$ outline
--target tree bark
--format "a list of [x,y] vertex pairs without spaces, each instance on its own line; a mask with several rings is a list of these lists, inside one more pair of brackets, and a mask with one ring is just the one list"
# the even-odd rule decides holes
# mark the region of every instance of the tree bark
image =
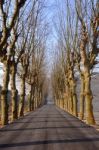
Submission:
[[34,109],[34,95],[32,95],[31,109],[33,112]]
[[4,125],[8,124],[8,91],[9,77],[10,68],[9,61],[7,61],[5,65],[5,70],[3,82],[3,86],[1,92],[1,119],[2,125]]
[[18,101],[17,97],[18,99],[17,95],[18,97],[18,92],[16,88],[16,78],[17,68],[17,64],[14,63],[11,68],[11,94],[12,98],[11,96],[12,102],[12,121],[13,121],[18,118],[18,112],[17,111],[18,107],[17,109],[18,105],[17,107],[17,99]]
[[77,103],[77,99],[76,88],[76,84],[73,78],[72,88],[72,92],[73,100],[73,115],[77,117],[78,116]]
[[82,121],[84,118],[84,108],[85,96],[84,97],[85,86],[84,75],[81,75],[81,85],[80,98],[80,110],[79,117]]
[[90,69],[86,68],[86,70],[84,74],[85,82],[85,99],[86,109],[85,107],[86,111],[86,120],[88,124],[90,124],[94,125],[95,123],[95,121],[93,113],[93,109],[92,100],[93,98],[91,88],[91,80]]
[[34,84],[32,94],[31,105],[31,109],[33,112],[34,108],[34,98],[35,90],[35,86]]
[[74,111],[74,96],[73,98],[74,94],[73,96],[74,92],[73,94],[74,90],[73,92],[74,89],[73,88],[74,84],[73,86],[73,81],[72,70],[70,70],[72,69],[68,70],[68,81],[69,85],[68,83],[69,87],[69,102],[70,100],[69,105],[69,111],[72,115]]
[[19,117],[24,116],[24,109],[25,95],[25,75],[23,75],[21,86],[22,89],[20,97],[19,110]]
[[68,100],[69,112],[71,114],[73,114],[73,99],[71,90],[70,88]]
[[32,101],[33,89],[33,85],[31,85],[31,87],[29,99],[29,106],[28,110],[31,111],[32,111]]

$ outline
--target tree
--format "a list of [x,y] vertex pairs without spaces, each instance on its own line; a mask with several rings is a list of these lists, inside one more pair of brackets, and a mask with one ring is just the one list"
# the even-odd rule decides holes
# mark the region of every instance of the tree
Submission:
[[38,67],[37,61],[39,61],[40,51],[38,53],[35,51],[38,51],[40,45],[41,47],[43,46],[39,44],[41,43],[40,42],[41,38],[43,34],[41,35],[39,35],[39,30],[41,33],[42,27],[41,25],[43,24],[42,17],[42,11],[44,7],[44,3],[38,0],[33,2],[32,12],[29,19],[27,25],[27,29],[29,26],[29,30],[27,30],[28,36],[27,40],[26,45],[24,48],[24,52],[22,56],[21,57],[21,64],[22,74],[20,75],[22,82],[22,89],[20,101],[19,108],[19,116],[23,116],[24,115],[24,111],[25,95],[26,94],[25,89],[25,84],[26,82],[30,84],[31,85],[31,89],[29,99],[29,110],[33,109],[33,107],[34,95],[33,95],[36,91],[35,85],[37,84],[38,85],[40,83],[37,83],[37,73],[39,68]]
[[7,96],[9,80],[10,68],[11,59],[13,51],[14,51],[14,47],[17,40],[17,36],[13,36],[13,34],[12,33],[14,28],[16,24],[17,19],[19,15],[19,13],[21,9],[24,5],[26,1],[27,0],[19,0],[21,1],[15,0],[14,5],[12,12],[11,16],[10,14],[11,12],[10,13],[11,9],[12,1],[4,1],[0,2],[0,5],[1,19],[2,17],[1,22],[1,28],[0,45],[0,61],[4,63],[5,67],[5,73],[4,77],[2,90],[1,93],[1,115],[2,125],[4,125],[8,123],[8,105]]
[[[86,115],[86,119],[87,123],[91,124],[95,124],[95,122],[93,112],[92,100],[93,98],[91,88],[91,70],[95,64],[95,59],[97,56],[99,51],[98,50],[97,44],[98,34],[98,28],[99,20],[97,18],[99,15],[97,11],[98,0],[94,7],[93,2],[92,0],[91,2],[92,6],[91,13],[92,15],[91,20],[88,21],[92,24],[90,25],[89,23],[87,27],[88,19],[87,15],[86,15],[85,20],[83,16],[85,13],[87,14],[88,9],[89,9],[88,6],[87,2],[86,2],[83,4],[87,7],[83,7],[83,6],[82,2],[80,2],[76,1],[76,9],[79,21],[80,21],[81,27],[81,34],[80,47],[80,53],[82,65],[83,65],[82,78],[84,78],[83,82],[84,82],[82,86],[83,86],[84,90],[85,101]],[[89,30],[91,31],[92,35],[89,34]],[[82,108],[82,114],[83,112],[83,106]]]

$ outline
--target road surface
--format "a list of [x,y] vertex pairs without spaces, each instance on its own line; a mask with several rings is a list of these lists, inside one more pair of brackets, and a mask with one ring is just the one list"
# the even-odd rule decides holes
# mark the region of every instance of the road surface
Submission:
[[18,120],[11,124],[4,127],[5,128],[0,129],[0,150],[4,150],[2,149],[9,150],[99,150],[99,132],[94,129],[94,128],[87,125],[80,121],[76,118],[67,113],[53,105],[46,105],[41,108],[35,111],[30,113],[24,117]]

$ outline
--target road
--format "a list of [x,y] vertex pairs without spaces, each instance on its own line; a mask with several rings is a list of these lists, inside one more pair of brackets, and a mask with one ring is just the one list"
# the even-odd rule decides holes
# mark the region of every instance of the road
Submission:
[[13,123],[4,127],[5,128],[0,129],[0,150],[4,150],[2,149],[9,150],[99,150],[99,132],[97,131],[92,127],[91,127],[80,121],[76,118],[67,113],[53,105],[46,105],[33,112],[32,112],[25,116],[26,117],[21,118]]

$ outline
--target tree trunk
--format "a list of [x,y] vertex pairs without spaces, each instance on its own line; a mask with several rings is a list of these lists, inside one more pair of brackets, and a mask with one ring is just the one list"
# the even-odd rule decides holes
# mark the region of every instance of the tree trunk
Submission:
[[18,111],[17,113],[17,106],[18,108],[17,103],[17,97],[18,99],[17,95],[18,97],[18,92],[16,88],[16,76],[17,70],[17,66],[18,65],[14,64],[11,69],[11,89],[12,103],[12,121],[13,121],[18,118],[18,113],[17,115]]
[[25,95],[25,74],[22,79],[22,82],[21,87],[22,89],[20,97],[19,112],[19,115],[20,117],[24,115],[24,109]]
[[42,93],[40,89],[39,91],[39,108],[41,106],[42,100]]
[[39,88],[37,86],[37,106],[36,107],[38,108],[40,100],[39,97]]
[[66,86],[66,111],[70,112],[69,111],[69,91],[70,93],[69,89],[68,85],[69,86],[67,81]]
[[1,93],[1,119],[2,125],[4,125],[8,124],[8,98],[7,94],[8,96],[8,91],[9,77],[10,68],[9,61],[7,61],[5,65],[5,70],[4,74],[3,85]]
[[73,114],[73,99],[71,89],[70,89],[68,101],[70,102],[68,102],[69,106],[68,104],[69,108],[69,113],[72,114]]
[[85,86],[84,75],[81,75],[81,86],[80,99],[80,110],[79,117],[82,121],[84,118],[84,106],[85,98],[84,94]]
[[73,102],[73,115],[77,117],[78,116],[77,111],[78,113],[77,108],[77,98],[76,89],[76,85],[75,81],[73,81],[72,90]]
[[72,93],[71,80],[71,75],[69,71],[68,85],[68,101],[69,113],[72,114],[73,114],[73,100]]
[[29,106],[28,110],[31,111],[32,111],[32,101],[33,89],[33,85],[31,85],[31,87],[29,99]]
[[31,109],[33,112],[34,108],[34,98],[35,90],[35,86],[34,84],[32,94],[31,105]]
[[37,99],[37,89],[35,88],[34,101],[34,111],[36,109]]
[[77,117],[78,116],[77,111],[77,98],[76,94],[73,94],[73,115]]
[[65,110],[68,111],[68,98],[66,96],[65,105]]
[[31,109],[33,112],[34,109],[34,95],[32,95]]
[[34,94],[34,111],[36,108],[36,96]]
[[72,89],[72,85],[71,87],[72,81],[72,73],[70,69],[68,69],[68,93],[69,91],[68,95],[69,105],[68,104],[69,108],[69,113],[72,114],[73,114],[73,102]]
[[93,113],[92,99],[93,99],[91,88],[91,79],[90,70],[87,68],[84,74],[85,82],[85,97],[86,111],[86,120],[88,124],[90,124],[94,125],[95,123],[95,121]]

